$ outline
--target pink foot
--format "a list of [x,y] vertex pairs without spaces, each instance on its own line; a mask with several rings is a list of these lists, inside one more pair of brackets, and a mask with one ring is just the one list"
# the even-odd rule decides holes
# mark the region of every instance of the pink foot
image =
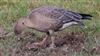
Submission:
[[29,49],[36,48],[45,48],[46,47],[46,43],[47,37],[45,37],[41,42],[32,43],[32,44],[29,43],[25,46]]

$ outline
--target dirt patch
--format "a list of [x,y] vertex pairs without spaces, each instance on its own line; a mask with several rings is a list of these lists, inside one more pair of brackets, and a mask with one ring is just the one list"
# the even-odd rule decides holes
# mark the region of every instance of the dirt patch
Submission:
[[17,50],[16,55],[18,56],[22,56],[20,55],[25,56],[33,56],[31,55],[36,56],[42,56],[40,55],[45,56],[50,55],[54,56],[52,55],[56,56],[59,55],[63,56],[64,54],[64,56],[70,52],[77,51],[78,52],[82,50],[84,50],[84,45],[83,47],[84,43],[84,39],[85,41],[84,34],[82,32],[74,33],[75,32],[72,32],[68,33],[62,33],[64,34],[58,33],[56,38],[55,43],[57,47],[56,46],[55,50],[52,50],[55,52],[53,52],[49,50],[49,46],[51,43],[51,42],[50,38],[48,38],[44,45],[40,46],[38,46],[35,48],[34,49],[33,43],[36,42],[41,42],[41,40],[46,36],[43,36],[40,38],[37,37],[36,39],[36,37],[33,33],[29,33],[29,35],[27,32],[27,37],[22,38],[19,42],[21,43],[19,44],[17,49],[16,52]]

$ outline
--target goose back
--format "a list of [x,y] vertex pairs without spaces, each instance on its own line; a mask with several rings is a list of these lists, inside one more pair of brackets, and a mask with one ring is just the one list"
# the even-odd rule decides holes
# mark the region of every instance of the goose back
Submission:
[[38,8],[32,11],[29,15],[30,19],[31,18],[35,17],[33,16],[35,12],[39,13],[43,15],[52,19],[56,19],[61,21],[65,23],[71,21],[81,21],[82,16],[78,13],[67,10],[62,8],[54,7],[47,6],[43,6],[43,7]]

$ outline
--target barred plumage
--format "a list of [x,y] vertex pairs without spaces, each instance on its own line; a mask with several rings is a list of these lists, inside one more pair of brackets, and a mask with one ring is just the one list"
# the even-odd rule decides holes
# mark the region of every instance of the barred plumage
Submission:
[[43,6],[45,7],[41,7],[37,9],[37,8],[30,13],[29,16],[30,17],[32,17],[34,12],[35,14],[36,12],[39,13],[44,16],[49,17],[52,19],[58,19],[64,22],[68,22],[72,20],[79,21],[83,20],[81,19],[82,17],[83,16],[78,13],[67,10],[62,8],[56,7],[49,7],[51,6],[47,7],[49,6]]

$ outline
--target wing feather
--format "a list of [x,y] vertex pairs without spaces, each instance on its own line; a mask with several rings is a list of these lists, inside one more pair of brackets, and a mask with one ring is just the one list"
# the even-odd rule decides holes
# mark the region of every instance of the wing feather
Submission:
[[56,19],[61,21],[65,23],[71,21],[80,21],[82,17],[80,14],[75,12],[64,9],[56,7],[55,7],[43,6],[45,7],[41,7],[32,11],[29,15],[29,17],[32,17],[35,12],[39,13],[44,16],[49,17],[52,19]]

